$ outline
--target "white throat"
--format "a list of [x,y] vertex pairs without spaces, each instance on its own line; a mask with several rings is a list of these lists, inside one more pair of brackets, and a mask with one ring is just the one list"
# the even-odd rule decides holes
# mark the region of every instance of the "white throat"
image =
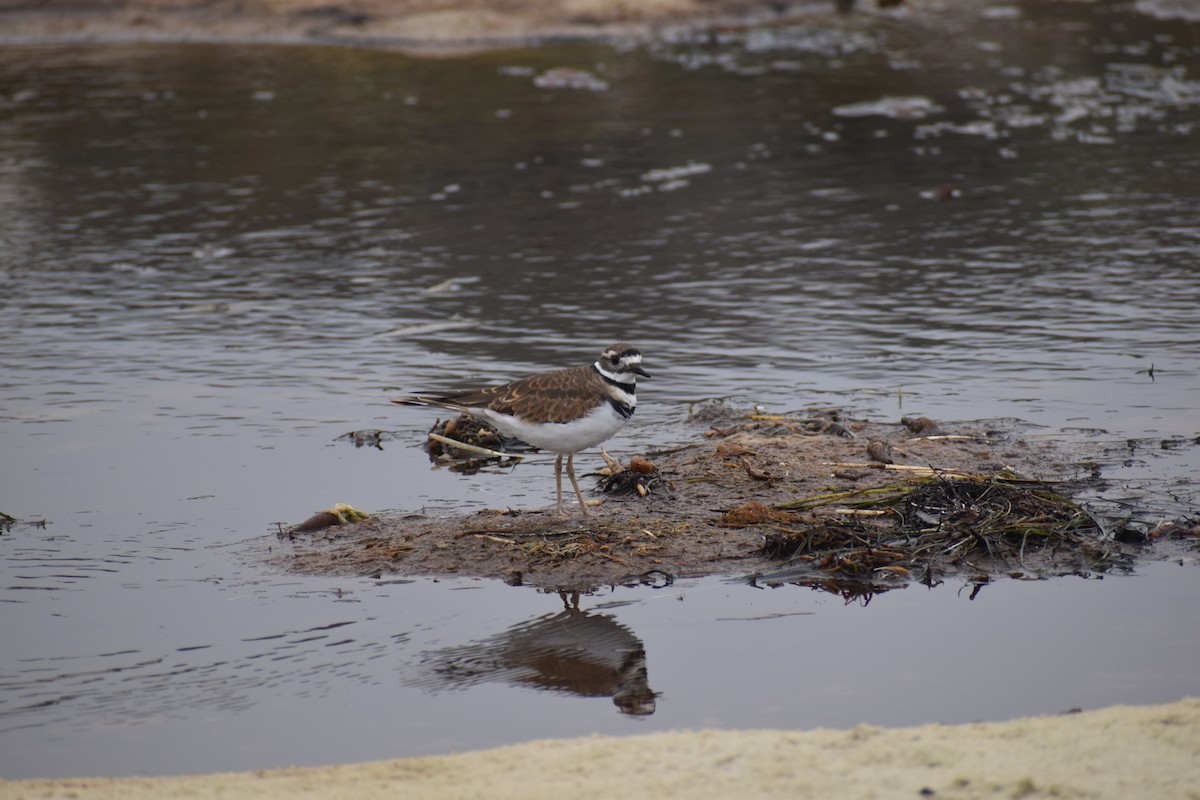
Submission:
[[594,363],[594,368],[603,376],[611,381],[624,384],[636,384],[636,375],[632,373],[614,373],[607,370],[598,361]]

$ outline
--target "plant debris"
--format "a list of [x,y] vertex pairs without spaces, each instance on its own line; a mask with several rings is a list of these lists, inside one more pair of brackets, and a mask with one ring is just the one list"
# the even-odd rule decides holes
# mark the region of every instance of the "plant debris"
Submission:
[[636,455],[631,458],[629,468],[625,467],[602,450],[602,454],[608,466],[596,474],[603,476],[600,486],[600,491],[606,494],[617,495],[635,494],[640,497],[645,497],[656,491],[671,494],[674,488],[665,479],[655,464],[645,457]]
[[[588,518],[555,516],[552,509],[498,510],[437,516],[391,514],[289,537],[289,546],[263,554],[266,559],[293,571],[329,575],[455,575],[490,577],[552,589],[587,591],[605,585],[711,574],[739,575],[762,585],[800,584],[862,602],[878,593],[917,582],[933,585],[955,576],[978,587],[1005,576],[1027,579],[1064,574],[1088,575],[1127,568],[1133,556],[1153,547],[1195,547],[1194,520],[1160,525],[1098,519],[1070,496],[1098,486],[1101,458],[1078,459],[1070,446],[1039,436],[1023,438],[1017,423],[937,423],[934,427],[856,420],[838,409],[818,408],[775,415],[707,402],[696,407],[690,420],[702,426],[693,442],[633,456],[624,464],[604,453],[608,466],[594,473],[597,512]],[[468,416],[436,424],[434,433],[510,457],[509,449],[523,446],[503,440]],[[469,469],[502,462],[432,440],[426,446],[435,464]],[[532,472],[505,472],[513,480],[529,480]],[[1117,448],[1110,458],[1126,460],[1129,450]],[[549,473],[537,478],[554,494]]]
[[895,464],[893,449],[886,443],[878,439],[873,439],[868,443],[867,452],[868,457],[873,461],[883,464]]
[[776,509],[757,501],[750,501],[725,511],[722,515],[720,525],[724,527],[741,528],[754,525],[790,525],[799,523],[802,519],[794,512]]
[[512,437],[506,436],[484,421],[469,414],[464,413],[444,421],[438,419],[430,429],[429,437],[424,447],[431,461],[458,473],[473,474],[488,465],[506,465],[514,463],[525,454],[538,452],[536,448]]
[[832,517],[814,525],[796,527],[766,535],[763,554],[793,564],[808,564],[825,573],[874,580],[919,580],[928,584],[947,574],[967,571],[978,574],[1003,573],[1018,577],[1106,570],[1129,567],[1130,557],[1118,543],[1105,539],[1100,525],[1082,508],[1044,483],[999,474],[988,476],[934,476],[904,481],[872,491],[860,499],[831,495],[790,504],[816,508],[851,499],[832,511]]
[[281,530],[279,535],[291,537],[298,533],[311,533],[335,526],[363,522],[369,519],[371,515],[345,503],[337,503],[333,507],[316,513],[301,523],[290,528],[285,531]]
[[1200,542],[1200,518],[1190,519],[1181,519],[1173,521],[1163,521],[1146,533],[1146,539],[1153,540],[1162,538],[1181,539],[1190,539]]
[[901,423],[912,432],[918,434],[935,432],[938,428],[937,423],[933,420],[927,417],[914,417],[906,416],[901,418]]

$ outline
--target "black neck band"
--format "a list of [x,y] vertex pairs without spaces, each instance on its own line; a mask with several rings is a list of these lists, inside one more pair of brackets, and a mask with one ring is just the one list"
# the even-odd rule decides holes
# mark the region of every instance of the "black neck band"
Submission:
[[625,383],[611,378],[602,371],[593,363],[593,368],[607,384],[619,388],[630,395],[635,397],[636,391],[636,382]]

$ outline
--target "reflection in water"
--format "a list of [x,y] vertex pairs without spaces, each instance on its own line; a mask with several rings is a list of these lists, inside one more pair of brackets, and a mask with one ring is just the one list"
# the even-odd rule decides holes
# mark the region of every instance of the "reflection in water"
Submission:
[[485,682],[501,682],[587,697],[610,697],[622,714],[649,715],[656,711],[656,694],[649,686],[645,650],[642,642],[636,635],[610,615],[590,613],[573,604],[556,614],[535,618],[489,638],[424,654],[422,661],[423,675],[411,683],[431,690],[463,688]]

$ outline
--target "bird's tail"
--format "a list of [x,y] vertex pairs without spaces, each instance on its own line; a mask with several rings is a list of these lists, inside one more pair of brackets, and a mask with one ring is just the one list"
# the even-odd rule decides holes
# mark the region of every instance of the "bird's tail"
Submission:
[[442,408],[461,412],[469,410],[464,406],[437,396],[431,395],[413,394],[391,399],[390,402],[394,404],[406,406],[427,407]]

